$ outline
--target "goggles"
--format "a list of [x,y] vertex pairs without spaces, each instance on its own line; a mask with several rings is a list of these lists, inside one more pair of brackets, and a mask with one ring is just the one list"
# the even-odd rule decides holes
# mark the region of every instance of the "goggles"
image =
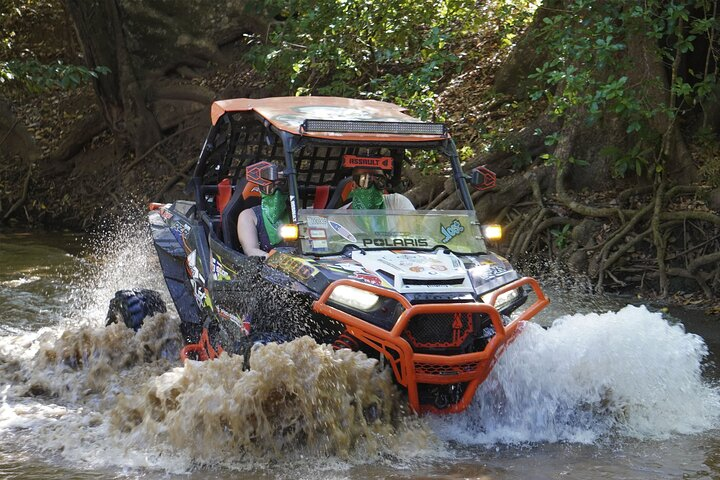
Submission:
[[370,172],[364,172],[362,173],[357,173],[353,174],[353,180],[357,186],[364,189],[369,188],[374,185],[378,190],[382,190],[386,188],[388,183],[387,177],[384,173]]
[[272,182],[265,185],[258,185],[260,192],[266,195],[272,195],[275,191],[279,190],[284,193],[287,193],[288,190],[287,185],[287,181],[283,178]]

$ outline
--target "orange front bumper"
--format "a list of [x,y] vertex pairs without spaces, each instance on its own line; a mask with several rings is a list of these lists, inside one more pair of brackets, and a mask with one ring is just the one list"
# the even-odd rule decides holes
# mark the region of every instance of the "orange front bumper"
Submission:
[[[444,413],[455,413],[464,410],[470,403],[478,386],[488,375],[494,362],[508,341],[512,339],[521,323],[532,318],[550,302],[533,278],[523,277],[493,292],[489,303],[459,303],[411,305],[407,299],[397,292],[380,287],[347,279],[338,280],[332,283],[312,306],[315,311],[345,324],[348,333],[383,355],[390,365],[399,384],[407,389],[410,406],[415,412],[440,412],[436,407],[420,403],[417,384],[433,384],[440,385],[468,383],[460,401],[440,411]],[[483,351],[449,356],[415,353],[409,343],[402,336],[412,318],[419,314],[434,314],[439,313],[463,314],[482,313],[488,315],[496,332]],[[383,329],[327,304],[328,300],[334,289],[341,285],[346,285],[369,291],[378,295],[394,299],[405,308],[390,331]],[[507,326],[503,325],[499,312],[493,307],[498,295],[529,284],[538,299]]]

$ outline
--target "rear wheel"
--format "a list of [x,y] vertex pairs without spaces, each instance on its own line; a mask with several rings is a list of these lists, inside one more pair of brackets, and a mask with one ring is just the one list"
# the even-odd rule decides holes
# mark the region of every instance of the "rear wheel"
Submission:
[[159,313],[164,313],[168,310],[158,291],[144,289],[138,290],[122,290],[117,292],[112,300],[111,299],[106,319],[106,326],[115,323],[124,323],[127,327],[137,331],[143,325],[144,319]]

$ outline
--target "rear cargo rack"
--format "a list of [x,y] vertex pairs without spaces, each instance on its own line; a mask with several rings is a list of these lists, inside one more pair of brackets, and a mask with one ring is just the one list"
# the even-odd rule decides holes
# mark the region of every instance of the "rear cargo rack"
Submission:
[[307,119],[300,125],[300,133],[321,132],[350,133],[373,133],[403,135],[447,135],[448,130],[444,124],[419,122],[400,122],[366,121],[328,120],[314,119]]

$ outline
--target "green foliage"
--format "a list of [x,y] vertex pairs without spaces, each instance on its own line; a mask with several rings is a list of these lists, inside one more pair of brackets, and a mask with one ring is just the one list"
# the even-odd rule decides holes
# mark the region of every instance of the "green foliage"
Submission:
[[51,64],[43,64],[32,58],[31,60],[13,60],[5,62],[0,62],[0,84],[6,84],[24,89],[30,92],[36,92],[55,87],[66,89],[79,86],[92,78],[97,78],[99,74],[106,74],[111,71],[106,67],[97,67],[91,70],[84,66],[72,65],[66,65],[59,61]]
[[555,228],[550,230],[551,235],[554,237],[555,244],[560,250],[564,249],[567,245],[569,239],[572,232],[572,228],[570,224],[566,224],[561,228]]
[[296,94],[313,94],[363,97],[390,101],[408,107],[420,118],[433,118],[438,92],[443,85],[459,72],[464,62],[471,58],[473,46],[462,46],[482,28],[491,29],[493,35],[506,40],[512,38],[527,21],[534,5],[529,2],[496,1],[482,6],[471,0],[257,0],[255,8],[285,18],[273,24],[266,41],[258,42],[249,55],[257,69],[272,72],[278,78],[289,78],[289,89]]
[[0,5],[0,70],[0,84],[5,88],[13,88],[30,92],[36,92],[51,88],[61,88],[66,89],[76,87],[101,74],[110,73],[107,67],[99,67],[92,69],[82,66],[64,63],[59,60],[52,62],[43,62],[37,59],[36,53],[32,48],[43,46],[43,40],[37,41],[29,48],[21,39],[32,34],[34,29],[29,22],[47,21],[54,19],[53,15],[62,10],[57,2],[45,0],[4,0]]
[[[668,66],[672,65],[675,56],[691,53],[699,36],[710,40],[720,24],[712,15],[712,3],[708,0],[650,0],[637,4],[619,0],[596,1],[592,0],[572,0],[563,10],[559,10],[544,19],[544,26],[540,29],[538,43],[547,54],[548,60],[530,76],[537,87],[530,97],[535,100],[546,98],[553,113],[559,117],[581,111],[585,121],[596,122],[605,114],[610,113],[624,122],[628,136],[638,144],[633,150],[616,157],[614,171],[619,177],[633,171],[639,176],[642,172],[656,170],[650,166],[655,160],[654,151],[640,145],[658,144],[658,133],[651,127],[650,120],[662,114],[674,119],[682,110],[701,101],[710,94],[716,82],[716,75],[712,72],[690,72],[690,79],[678,75],[671,86],[671,92],[675,94],[676,102],[663,104],[653,103],[643,96],[645,92],[641,84],[632,84],[625,74],[630,69],[627,45],[635,38],[649,37]],[[552,145],[553,139],[546,136],[546,145]]]
[[614,159],[612,172],[613,176],[623,178],[631,171],[638,177],[644,173],[651,174],[652,172],[648,159],[652,157],[653,149],[645,146],[641,143],[637,143],[627,151],[614,146],[603,148],[602,153]]

